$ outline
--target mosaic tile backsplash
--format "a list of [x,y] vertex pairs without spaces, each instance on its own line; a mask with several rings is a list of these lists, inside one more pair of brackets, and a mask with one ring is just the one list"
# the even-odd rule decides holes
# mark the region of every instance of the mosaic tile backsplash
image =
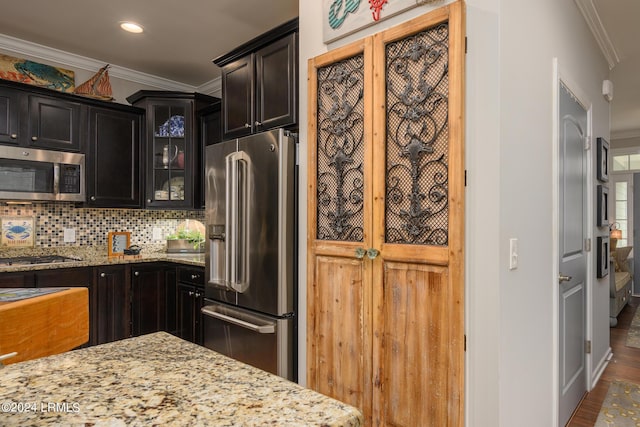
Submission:
[[[145,245],[159,242],[153,240],[153,228],[160,228],[163,237],[174,232],[178,224],[187,219],[194,219],[204,222],[204,211],[129,210],[125,209],[96,209],[78,208],[72,203],[46,203],[29,205],[0,205],[0,217],[34,217],[35,247],[42,248],[64,246],[103,246],[107,244],[107,236],[109,231],[131,231],[131,244]],[[64,228],[75,228],[75,243],[64,243]]]

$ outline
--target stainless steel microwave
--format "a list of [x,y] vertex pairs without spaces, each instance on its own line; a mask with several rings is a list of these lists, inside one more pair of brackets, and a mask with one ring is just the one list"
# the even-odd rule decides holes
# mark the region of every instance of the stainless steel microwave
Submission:
[[86,196],[85,183],[85,154],[6,146],[0,146],[0,200],[57,201],[85,201]]

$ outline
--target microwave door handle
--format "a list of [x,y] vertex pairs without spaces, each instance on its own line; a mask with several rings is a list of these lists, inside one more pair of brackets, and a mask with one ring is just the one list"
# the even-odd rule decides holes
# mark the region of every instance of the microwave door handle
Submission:
[[208,307],[202,307],[201,312],[205,315],[210,316],[244,328],[256,332],[263,334],[271,334],[275,333],[275,324],[259,325],[240,319],[208,309]]
[[54,163],[53,166],[53,193],[55,194],[59,194],[60,192],[60,164],[58,163]]

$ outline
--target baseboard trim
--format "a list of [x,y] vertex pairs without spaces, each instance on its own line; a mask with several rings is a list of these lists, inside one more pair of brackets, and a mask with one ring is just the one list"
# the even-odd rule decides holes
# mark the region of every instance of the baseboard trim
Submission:
[[591,388],[587,391],[591,391],[596,385],[613,356],[613,352],[610,346],[607,351],[601,359],[598,364],[591,379],[590,384]]

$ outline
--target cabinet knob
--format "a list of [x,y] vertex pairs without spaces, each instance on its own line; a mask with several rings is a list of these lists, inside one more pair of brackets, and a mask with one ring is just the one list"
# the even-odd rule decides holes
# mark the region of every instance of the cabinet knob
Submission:
[[90,199],[91,201],[95,201],[96,199],[96,197],[95,196],[91,196]]
[[38,137],[36,136],[32,136],[31,139],[33,141],[37,141],[38,139]]
[[147,203],[151,203],[153,201],[151,199],[147,199]]
[[198,276],[200,275],[194,274],[192,274],[191,277],[192,280],[194,280],[200,277]]
[[139,272],[137,271],[135,271],[134,274],[134,276],[139,276]]
[[356,258],[361,259],[363,259],[366,252],[363,248],[359,247],[360,248],[356,248],[355,253]]
[[189,291],[188,294],[189,296],[193,296],[194,294],[194,292],[193,291]]
[[105,276],[106,278],[106,275],[103,271],[101,274],[100,272],[100,277],[104,278]]
[[9,136],[13,139],[17,139],[17,134],[13,133]]
[[245,123],[244,127],[246,128],[250,128],[252,126],[250,124],[246,123]]
[[258,121],[255,121],[255,126],[262,126],[262,123]]
[[203,295],[198,292],[196,292],[195,295],[196,298],[198,298]]

